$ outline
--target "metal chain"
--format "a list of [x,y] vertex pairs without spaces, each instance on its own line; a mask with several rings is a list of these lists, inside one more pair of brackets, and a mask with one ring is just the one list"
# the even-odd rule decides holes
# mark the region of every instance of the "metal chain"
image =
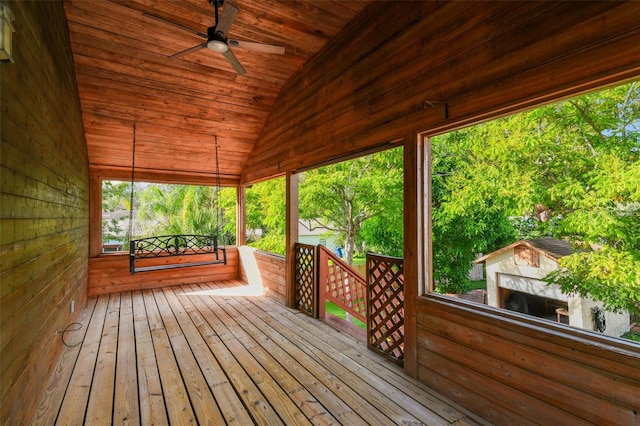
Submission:
[[130,195],[129,223],[129,243],[131,242],[133,234],[133,213],[134,191],[135,158],[136,144],[136,125],[134,122],[133,127],[133,132],[132,155],[131,182]]
[[216,134],[215,139],[215,151],[216,173],[216,188],[215,193],[217,213],[216,224],[216,230],[221,243],[224,244],[222,228],[222,221],[223,217],[222,212],[222,207],[220,203],[220,190],[221,186],[220,169],[218,153],[218,139]]

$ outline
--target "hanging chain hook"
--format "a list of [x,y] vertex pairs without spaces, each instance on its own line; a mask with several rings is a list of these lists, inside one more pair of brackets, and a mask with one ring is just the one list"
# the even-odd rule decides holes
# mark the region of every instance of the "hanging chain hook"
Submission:
[[435,110],[441,115],[443,119],[447,119],[449,115],[448,106],[449,105],[445,102],[424,100],[423,105],[423,109],[433,108]]

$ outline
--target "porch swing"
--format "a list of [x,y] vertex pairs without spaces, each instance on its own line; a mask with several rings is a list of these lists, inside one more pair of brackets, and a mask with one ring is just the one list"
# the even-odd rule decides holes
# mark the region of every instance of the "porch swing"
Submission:
[[[130,237],[129,248],[129,261],[130,271],[132,275],[136,273],[199,266],[219,264],[227,264],[226,248],[218,246],[218,235],[199,235],[189,234],[154,236],[136,239],[131,239],[133,235],[133,212],[136,144],[136,127],[134,123],[133,130],[133,142],[132,165],[129,220],[129,233]],[[143,259],[166,258],[181,256],[198,255],[210,255],[209,259],[200,261],[165,263],[158,265],[142,266],[139,261]],[[219,204],[220,176],[220,171],[218,155],[218,144],[216,135],[215,140],[216,181],[218,196],[216,200]],[[218,203],[217,212],[217,227],[218,233],[222,220],[222,210]]]

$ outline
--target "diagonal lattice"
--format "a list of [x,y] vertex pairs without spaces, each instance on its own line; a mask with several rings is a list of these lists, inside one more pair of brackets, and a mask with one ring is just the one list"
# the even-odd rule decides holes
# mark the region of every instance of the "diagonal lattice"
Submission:
[[315,246],[297,243],[295,245],[295,286],[296,308],[303,312],[315,317],[317,316],[317,303],[316,290],[317,286],[315,258]]
[[362,276],[339,258],[323,246],[319,246],[320,285],[323,286],[324,294],[324,299],[332,302],[361,321],[366,323],[366,282]]
[[404,362],[404,286],[403,259],[381,256],[367,253],[367,265],[369,294],[368,329],[368,347],[373,350],[379,352],[401,364]]

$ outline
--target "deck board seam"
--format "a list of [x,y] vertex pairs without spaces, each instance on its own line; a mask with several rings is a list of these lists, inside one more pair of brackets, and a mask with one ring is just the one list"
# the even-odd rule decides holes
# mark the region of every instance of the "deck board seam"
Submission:
[[238,280],[184,285],[90,297],[86,306],[91,307],[81,345],[73,356],[61,357],[58,376],[48,387],[49,391],[65,388],[65,394],[59,399],[45,396],[35,424],[53,424],[42,420],[54,417],[59,424],[121,423],[160,424],[192,422],[236,425],[319,424],[473,424],[478,423],[445,397],[429,390],[424,384],[404,375],[401,368],[367,349],[365,345],[321,322],[297,312],[266,296],[247,297],[226,289],[243,285]]
[[[347,359],[343,357],[333,356],[330,353],[340,353],[334,350],[329,351],[323,350],[324,343],[328,345],[331,341],[314,344],[311,339],[297,340],[291,340],[293,336],[289,340],[293,347],[301,346],[308,344],[304,354],[313,358],[328,371],[341,372],[340,377],[348,381],[343,382],[355,392],[359,394],[363,393],[367,395],[366,401],[376,400],[381,403],[381,407],[376,407],[386,416],[390,416],[389,421],[396,417],[395,422],[399,424],[409,422],[414,422],[418,419],[414,417],[405,407],[393,400],[388,400],[385,404],[385,395],[374,388],[362,382],[359,376],[342,364]],[[443,419],[431,412],[428,418],[429,423],[442,422]],[[296,324],[283,324],[282,330],[290,330]],[[411,418],[404,418],[408,415]]]
[[[297,424],[302,421],[301,416],[302,412],[292,399],[279,397],[276,395],[286,396],[287,394],[282,384],[272,374],[281,374],[277,370],[273,370],[273,361],[258,352],[255,341],[231,315],[225,310],[223,305],[219,303],[211,297],[207,297],[203,296],[205,303],[209,305],[220,321],[225,324],[243,347],[252,357],[253,361],[247,360],[255,366],[259,366],[258,371],[265,376],[259,380],[264,380],[265,390],[269,390],[274,399],[270,400],[272,404],[279,407],[277,411],[283,421],[288,424]],[[251,349],[257,350],[254,353]],[[308,417],[304,417],[308,422]]]

